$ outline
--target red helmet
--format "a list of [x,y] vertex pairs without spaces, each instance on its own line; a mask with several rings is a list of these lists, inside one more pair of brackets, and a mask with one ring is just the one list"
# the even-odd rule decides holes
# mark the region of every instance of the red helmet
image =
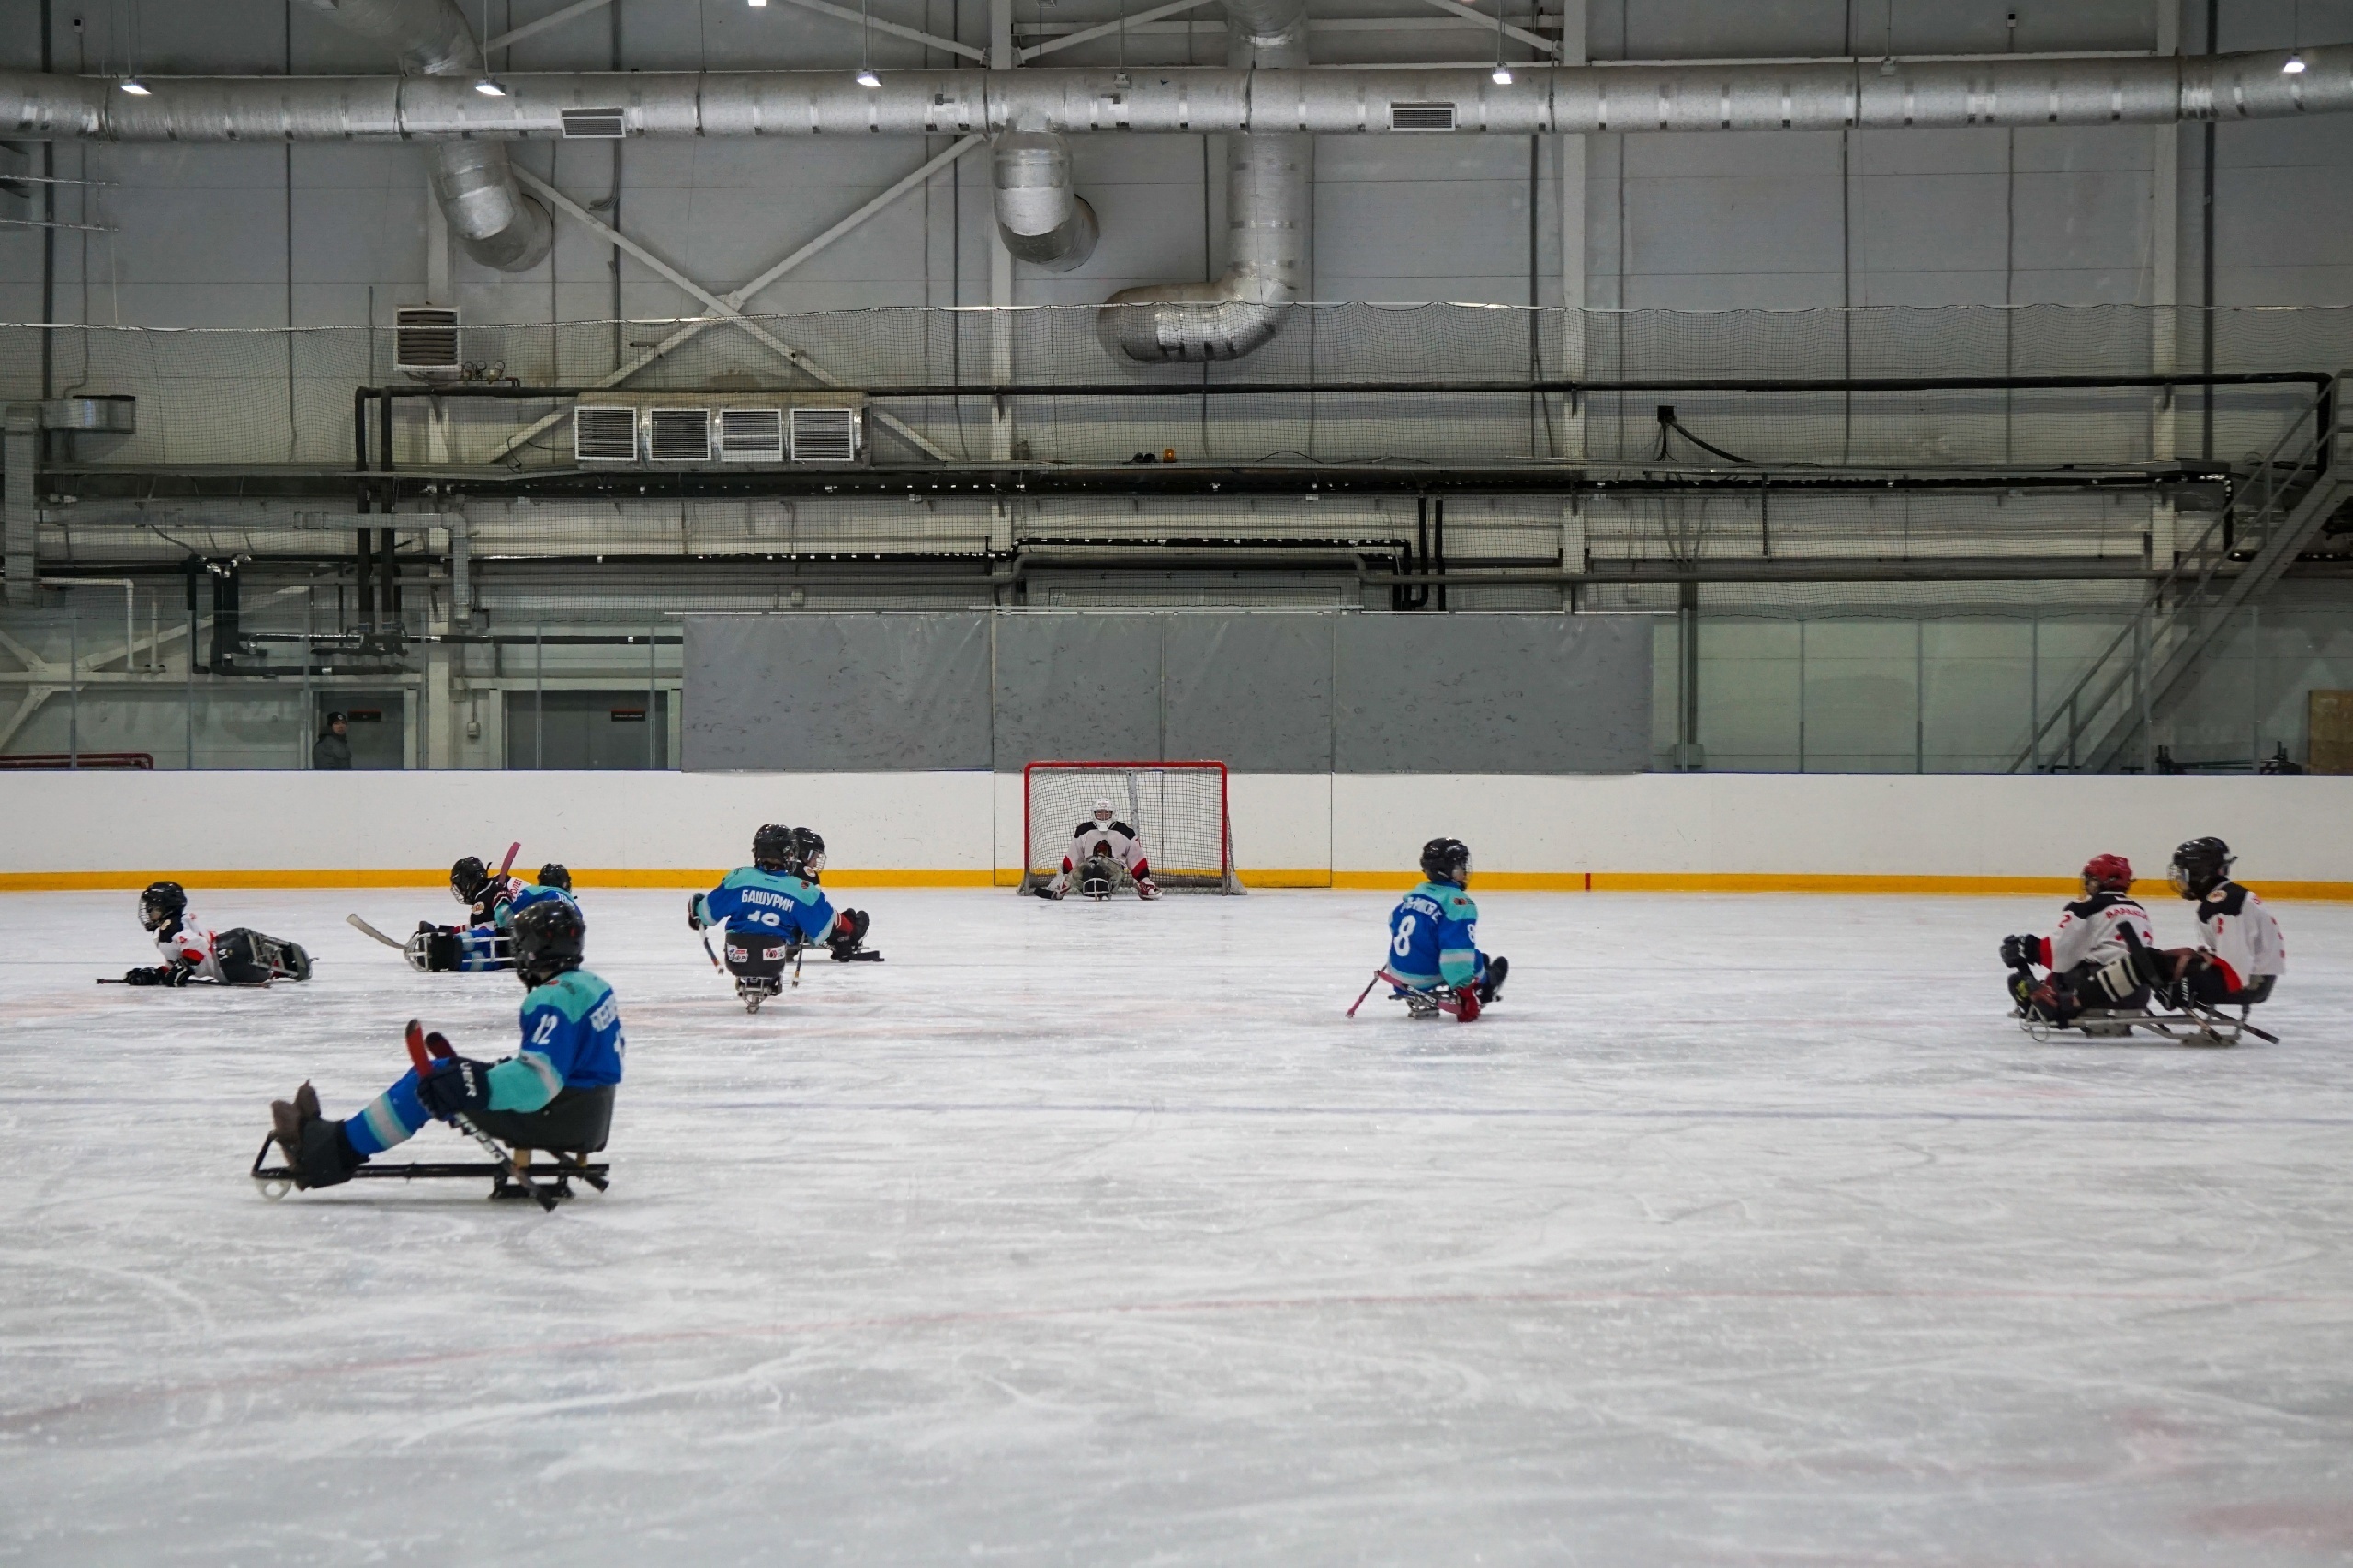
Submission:
[[2081,874],[2086,893],[2103,891],[2125,892],[2130,891],[2134,876],[2130,863],[2123,856],[2104,853],[2092,858],[2084,867]]

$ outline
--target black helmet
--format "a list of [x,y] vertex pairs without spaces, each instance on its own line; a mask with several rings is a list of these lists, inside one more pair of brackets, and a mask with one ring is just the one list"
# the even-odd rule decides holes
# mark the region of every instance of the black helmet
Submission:
[[2208,835],[2185,842],[2174,851],[2168,880],[2177,893],[2186,899],[2199,900],[2227,877],[2234,858],[2222,840]]
[[1443,837],[1431,840],[1421,849],[1420,869],[1428,880],[1461,888],[1467,885],[1472,868],[1471,850],[1461,841]]
[[185,892],[181,885],[171,881],[158,881],[151,884],[142,892],[139,903],[139,915],[142,926],[149,931],[157,931],[180,920],[185,913],[187,903]]
[[559,889],[568,893],[573,891],[573,880],[568,869],[560,863],[550,862],[540,869],[536,879],[539,885]]
[[580,965],[584,958],[585,921],[579,910],[568,898],[551,898],[530,905],[512,916],[511,936],[517,972],[528,986],[536,986]]
[[457,860],[451,867],[449,881],[453,898],[461,904],[471,905],[477,901],[491,881],[485,865],[480,858],[469,856]]
[[825,844],[821,835],[812,829],[796,827],[792,832],[791,869],[799,875],[813,882],[819,881],[826,860]]
[[753,838],[752,857],[755,866],[763,870],[777,872],[784,871],[791,862],[794,829],[770,823],[758,828]]

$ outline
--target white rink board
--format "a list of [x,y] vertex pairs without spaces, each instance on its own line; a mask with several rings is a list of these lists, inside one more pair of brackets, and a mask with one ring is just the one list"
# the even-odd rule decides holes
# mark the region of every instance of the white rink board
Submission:
[[[1486,873],[2066,878],[2094,852],[2120,851],[2154,877],[2177,842],[2209,833],[2227,837],[2250,881],[2353,883],[2353,778],[2164,778],[1698,774],[1595,777],[1237,775],[1230,782],[1237,858],[1242,869],[1381,875],[1412,868],[1423,841],[1443,833],[1467,839]],[[786,775],[648,773],[0,773],[0,817],[12,824],[0,850],[0,875],[210,869],[253,872],[426,869],[523,839],[524,859],[641,874],[706,871],[743,862],[753,827],[771,820],[818,826],[837,869],[976,881],[1021,862],[1021,783],[1018,775],[916,773]]]
[[[2346,1239],[2353,909],[2313,903],[2285,915],[2291,970],[2264,1017],[2285,1043],[2224,1051],[2029,1042],[2002,1017],[1995,938],[2049,926],[2056,900],[1483,894],[1483,937],[1515,960],[1506,998],[1478,1025],[1411,1024],[1386,1002],[1340,1016],[1381,947],[1388,892],[1051,905],[985,890],[861,892],[886,964],[811,967],[801,990],[748,1019],[711,973],[667,892],[589,892],[591,962],[618,987],[630,1044],[608,1194],[547,1217],[454,1187],[367,1184],[266,1204],[244,1177],[272,1098],[311,1076],[333,1112],[349,1112],[401,1066],[400,1023],[417,1014],[484,1056],[510,1047],[517,987],[504,976],[417,976],[340,923],[356,907],[387,928],[448,911],[436,889],[204,893],[200,911],[313,944],[312,985],[232,994],[92,986],[146,955],[125,892],[17,894],[0,914],[0,1561],[43,1564],[857,1563],[1617,1564],[1803,1562],[2341,1565],[2353,1543],[2353,1254]],[[438,1128],[391,1157],[466,1158]],[[2153,904],[2161,936],[2181,938],[2186,912]]]

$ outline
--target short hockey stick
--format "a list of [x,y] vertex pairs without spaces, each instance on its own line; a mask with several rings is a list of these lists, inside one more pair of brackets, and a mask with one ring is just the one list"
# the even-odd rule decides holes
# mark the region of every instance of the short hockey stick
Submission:
[[357,915],[353,914],[347,916],[347,923],[365,935],[387,946],[406,953],[406,944],[390,937]]
[[1383,971],[1377,971],[1356,1000],[1347,1011],[1346,1017],[1352,1019],[1373,988],[1379,984],[1383,976]]
[[2279,1044],[2279,1039],[2247,1021],[2230,1018],[2208,1005],[2192,1000],[2176,1011],[2200,1023],[2211,1031],[2218,1028],[2253,1035],[2268,1043]]
[[[537,1201],[544,1211],[553,1211],[558,1202],[553,1193],[539,1185],[515,1163],[508,1150],[486,1134],[464,1113],[457,1113],[449,1119],[460,1131],[472,1138],[490,1154],[505,1177],[517,1185]],[[420,1020],[411,1019],[404,1032],[404,1042],[413,1066],[421,1078],[432,1070],[435,1056],[428,1047]]]
[[494,881],[504,880],[508,874],[513,864],[519,853],[520,845],[518,840],[511,844],[498,869]]
[[723,972],[723,967],[710,945],[707,936],[700,938],[703,949],[712,963],[714,970]]

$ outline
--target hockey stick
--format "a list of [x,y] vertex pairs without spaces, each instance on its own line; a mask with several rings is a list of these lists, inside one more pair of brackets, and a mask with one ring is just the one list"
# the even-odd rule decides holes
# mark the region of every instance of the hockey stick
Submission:
[[[542,1187],[517,1165],[507,1149],[481,1131],[470,1117],[460,1111],[449,1119],[460,1131],[474,1140],[491,1155],[506,1178],[515,1183],[540,1204],[543,1211],[553,1212],[558,1200],[551,1191]],[[420,1079],[431,1071],[436,1057],[429,1050],[420,1020],[411,1019],[404,1032],[404,1042],[413,1065]]]
[[2203,1025],[2210,1034],[2221,1029],[2253,1035],[2268,1043],[2279,1044],[2279,1039],[2247,1021],[2229,1018],[2209,1005],[2193,1000],[2175,1010],[2180,1015],[2191,1018]]
[[1345,1016],[1352,1019],[1363,1003],[1381,979],[1384,971],[1377,971],[1356,1000],[1347,1011]]
[[511,843],[494,881],[502,881],[506,878],[515,860],[519,853],[520,845],[518,840]]
[[723,967],[711,947],[706,935],[700,938],[702,947],[716,971],[723,972]]
[[357,915],[353,914],[347,916],[347,923],[365,935],[394,949],[406,953],[406,944],[390,937]]

